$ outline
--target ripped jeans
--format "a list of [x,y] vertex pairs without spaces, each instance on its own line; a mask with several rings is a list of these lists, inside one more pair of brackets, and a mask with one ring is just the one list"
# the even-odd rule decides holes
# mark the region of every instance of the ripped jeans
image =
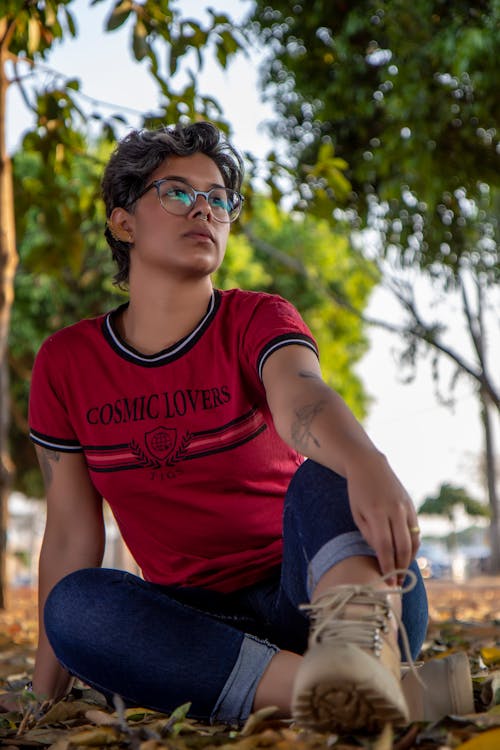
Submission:
[[[355,526],[350,510],[345,479],[312,461],[306,460],[294,475],[287,492],[283,521],[284,553],[282,565],[262,582],[229,595],[197,588],[170,587],[149,583],[126,572],[98,568],[79,570],[63,578],[50,593],[45,610],[45,623],[48,637],[58,659],[68,671],[110,698],[116,692],[128,703],[169,713],[179,705],[191,702],[190,716],[201,720],[238,724],[244,721],[251,711],[256,688],[269,662],[278,650],[285,649],[301,654],[307,647],[308,619],[297,607],[309,601],[316,583],[325,572],[338,562],[354,555],[375,555]],[[417,573],[417,586],[403,596],[403,617],[413,658],[418,655],[427,630],[427,601],[424,585],[414,562],[411,567]]]

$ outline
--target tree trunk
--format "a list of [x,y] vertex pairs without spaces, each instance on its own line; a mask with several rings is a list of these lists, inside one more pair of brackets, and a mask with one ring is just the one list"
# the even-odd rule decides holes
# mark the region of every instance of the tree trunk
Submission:
[[7,511],[7,503],[11,488],[12,466],[8,443],[9,417],[10,413],[9,402],[7,351],[11,309],[14,293],[14,277],[17,264],[17,251],[16,246],[11,163],[7,153],[6,140],[6,94],[8,86],[6,71],[7,50],[8,46],[4,28],[0,18],[0,40],[3,36],[3,43],[0,47],[0,609],[5,608],[6,566]]
[[491,409],[498,409],[498,401],[495,405],[492,389],[487,386],[489,381],[486,354],[486,336],[484,320],[484,288],[479,277],[475,281],[477,300],[477,310],[475,316],[472,313],[465,287],[462,282],[462,297],[465,313],[469,326],[469,332],[476,351],[483,378],[478,392],[480,405],[484,439],[485,473],[485,483],[487,490],[491,515],[490,528],[490,573],[500,573],[500,510],[496,487],[496,469],[493,431],[491,421]]
[[491,410],[488,395],[485,391],[481,391],[480,395],[481,401],[481,418],[484,430],[485,448],[485,460],[486,482],[491,513],[490,530],[490,544],[491,548],[490,567],[490,572],[500,574],[500,512],[499,501],[496,484],[496,473],[495,456],[493,432],[491,422]]

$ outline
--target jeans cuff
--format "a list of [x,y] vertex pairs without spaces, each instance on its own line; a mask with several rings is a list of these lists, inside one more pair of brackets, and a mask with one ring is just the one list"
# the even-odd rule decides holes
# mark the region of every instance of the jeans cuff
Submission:
[[244,722],[251,712],[257,686],[267,666],[272,658],[279,650],[276,646],[245,633],[237,660],[218,699],[210,718],[211,723],[239,724]]
[[358,555],[363,556],[376,556],[372,547],[368,544],[359,531],[351,531],[334,538],[327,542],[315,555],[309,564],[307,583],[308,594],[310,599],[315,588],[322,575],[336,564],[347,558]]

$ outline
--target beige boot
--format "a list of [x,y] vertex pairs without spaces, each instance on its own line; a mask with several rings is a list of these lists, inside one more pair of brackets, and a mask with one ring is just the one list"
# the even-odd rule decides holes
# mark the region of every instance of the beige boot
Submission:
[[309,644],[295,682],[292,701],[292,715],[299,724],[321,731],[346,732],[354,730],[377,731],[387,723],[404,724],[409,721],[409,712],[400,681],[400,656],[393,613],[388,594],[401,594],[401,588],[379,590],[370,585],[340,585],[303,609],[310,610],[312,623]]
[[442,658],[434,658],[418,666],[416,672],[402,665],[402,688],[408,704],[410,713],[410,721],[437,721],[448,715],[463,715],[475,712],[472,680],[468,658],[466,652],[456,652]]

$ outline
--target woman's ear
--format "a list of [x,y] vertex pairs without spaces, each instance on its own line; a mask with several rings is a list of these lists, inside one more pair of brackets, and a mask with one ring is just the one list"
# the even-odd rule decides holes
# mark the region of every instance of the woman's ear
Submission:
[[118,207],[114,208],[110,216],[107,220],[107,225],[113,238],[119,241],[127,242],[133,244],[134,240],[130,219],[130,214],[123,208]]

